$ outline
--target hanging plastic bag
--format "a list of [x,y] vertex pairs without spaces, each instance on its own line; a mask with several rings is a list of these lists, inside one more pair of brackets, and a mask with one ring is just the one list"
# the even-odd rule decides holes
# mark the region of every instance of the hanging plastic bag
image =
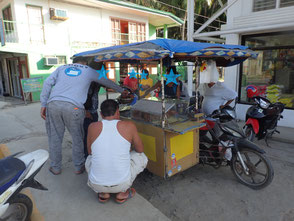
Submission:
[[213,82],[217,82],[219,78],[219,73],[216,66],[216,62],[212,60],[209,60],[209,61],[202,63],[201,67],[200,68],[200,84]]

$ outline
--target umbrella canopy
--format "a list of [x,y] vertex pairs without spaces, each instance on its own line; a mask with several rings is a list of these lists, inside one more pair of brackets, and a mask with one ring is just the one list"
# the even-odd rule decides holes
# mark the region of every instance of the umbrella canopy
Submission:
[[113,46],[79,53],[74,55],[73,57],[83,56],[84,57],[91,57],[95,62],[118,61],[149,60],[172,59],[176,61],[194,61],[197,59],[211,59],[215,60],[218,66],[231,66],[242,62],[248,58],[256,58],[259,54],[246,48],[248,47],[237,45],[216,44],[193,42],[180,40],[164,39],[158,39],[123,45]]

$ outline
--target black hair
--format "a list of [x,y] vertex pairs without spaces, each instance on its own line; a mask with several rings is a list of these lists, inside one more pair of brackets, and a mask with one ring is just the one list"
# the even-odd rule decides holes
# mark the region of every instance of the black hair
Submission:
[[89,66],[94,69],[96,70],[100,70],[102,67],[103,65],[106,70],[106,68],[105,64],[102,63],[104,62],[96,62],[93,60],[89,62],[88,65]]
[[167,68],[167,73],[169,74],[172,68],[174,74],[178,74],[177,69],[176,71],[176,66],[171,66]]
[[119,108],[119,105],[117,101],[116,103],[116,101],[112,99],[108,99],[108,100],[103,101],[100,108],[101,109],[101,113],[103,117],[106,117],[113,116]]
[[73,63],[86,62],[88,62],[88,59],[85,57],[74,57],[73,59]]
[[145,71],[143,72],[149,75],[149,71],[146,69],[142,69],[142,72]]

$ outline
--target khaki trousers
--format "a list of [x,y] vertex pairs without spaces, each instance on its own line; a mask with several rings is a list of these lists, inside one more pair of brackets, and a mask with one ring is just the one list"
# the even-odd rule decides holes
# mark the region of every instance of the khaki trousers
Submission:
[[[98,193],[115,193],[124,192],[128,190],[132,185],[133,182],[139,173],[140,173],[145,169],[147,165],[148,159],[144,153],[137,153],[136,151],[132,151],[130,152],[131,158],[131,163],[130,167],[131,173],[130,179],[126,181],[126,182],[111,186],[106,186],[100,185],[93,183],[88,179],[88,186]],[[88,155],[85,165],[87,173],[88,172],[89,173],[91,169],[91,165],[92,155]]]

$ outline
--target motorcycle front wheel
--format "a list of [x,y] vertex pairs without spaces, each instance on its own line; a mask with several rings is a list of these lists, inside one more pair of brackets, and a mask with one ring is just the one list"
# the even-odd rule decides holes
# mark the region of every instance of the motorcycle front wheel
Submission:
[[252,142],[254,141],[255,135],[254,131],[251,125],[245,125],[244,132],[245,135],[247,139],[251,141]]
[[4,220],[7,221],[29,221],[32,213],[33,205],[32,201],[31,200],[27,195],[20,193],[16,195],[11,199],[9,201],[9,205],[10,203],[8,210],[5,212],[4,217],[5,217]]
[[244,162],[248,169],[248,174],[246,174],[241,163],[239,158],[237,154],[233,154],[231,162],[231,167],[232,171],[238,180],[245,185],[253,189],[260,189],[264,188],[270,184],[273,180],[274,172],[273,168],[268,158],[263,154],[251,149],[244,148],[239,151]]

